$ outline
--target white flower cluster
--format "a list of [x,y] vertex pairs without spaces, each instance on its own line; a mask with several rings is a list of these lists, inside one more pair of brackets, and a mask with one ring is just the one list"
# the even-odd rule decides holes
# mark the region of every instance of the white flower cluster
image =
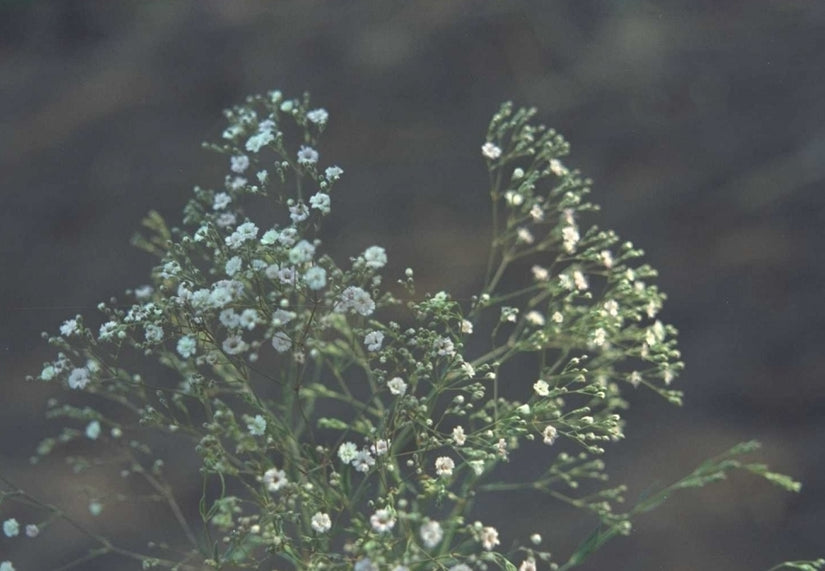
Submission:
[[338,452],[339,459],[346,464],[351,464],[358,472],[368,472],[372,466],[374,466],[376,461],[370,450],[366,448],[358,449],[357,445],[349,441],[344,443],[339,447]]
[[356,286],[348,286],[340,295],[334,309],[337,312],[353,312],[365,316],[371,315],[375,309],[375,303],[367,292],[361,288]]
[[[531,492],[553,491],[560,481],[575,491],[578,480],[603,481],[602,446],[622,437],[623,389],[649,386],[673,401],[679,394],[666,388],[681,369],[673,328],[654,319],[665,297],[649,282],[655,273],[645,266],[628,267],[638,252],[609,233],[583,226],[588,181],[560,162],[568,147],[558,134],[529,122],[533,112],[504,105],[491,124],[480,152],[491,175],[495,233],[487,278],[476,295],[457,299],[441,290],[416,302],[414,272],[408,268],[396,283],[411,293],[406,305],[385,282],[389,259],[385,248],[371,244],[340,267],[321,239],[323,223],[339,200],[340,167],[323,163],[319,138],[330,120],[327,110],[273,91],[226,112],[231,123],[217,146],[226,172],[215,189],[197,188],[184,213],[183,226],[171,228],[151,215],[145,223],[152,236],[135,242],[159,257],[151,285],[133,289],[127,304],[102,304],[103,321],[96,333],[80,315],[64,320],[51,341],[61,352],[41,368],[39,378],[112,400],[132,417],[123,422],[91,407],[55,406],[50,413],[73,424],[61,437],[45,440],[38,454],[80,438],[84,447],[127,446],[130,454],[144,454],[143,431],[161,431],[167,439],[194,437],[205,481],[201,510],[207,525],[243,567],[294,568],[293,554],[301,554],[300,566],[398,571],[431,568],[465,571],[497,566],[535,571],[537,561],[557,566],[537,534],[510,551],[521,554],[513,560],[500,547],[518,540],[499,536],[498,527],[475,521],[473,502],[480,480],[492,484],[504,465],[524,460],[528,445],[547,475],[522,486]],[[610,491],[575,501],[614,525]],[[125,476],[140,470],[165,487],[160,456],[147,468],[132,461],[122,469]],[[576,456],[551,449],[560,439],[582,448]],[[132,363],[149,359],[152,378],[131,371]],[[157,363],[179,375],[174,381],[154,377]],[[7,537],[18,536],[21,528],[12,517],[2,527]],[[92,514],[102,513],[104,495],[94,495],[88,505]],[[77,471],[104,464],[77,455]],[[520,380],[515,358],[536,368]],[[204,559],[204,568],[221,564]],[[14,570],[7,560],[0,571]]]

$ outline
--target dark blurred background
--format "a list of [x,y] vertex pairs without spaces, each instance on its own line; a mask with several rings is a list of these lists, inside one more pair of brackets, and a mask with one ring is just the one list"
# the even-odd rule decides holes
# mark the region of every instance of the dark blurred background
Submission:
[[[97,302],[145,281],[153,260],[128,245],[144,214],[154,207],[174,223],[194,184],[219,184],[226,164],[199,147],[200,140],[217,139],[223,127],[220,111],[250,94],[278,88],[293,96],[307,89],[332,118],[320,153],[345,169],[329,230],[340,253],[353,254],[374,243],[386,246],[396,272],[413,265],[421,291],[446,289],[466,296],[480,281],[489,231],[486,175],[479,151],[489,118],[502,100],[539,107],[541,120],[563,132],[574,146],[569,164],[592,176],[599,223],[644,248],[669,299],[662,316],[680,329],[686,371],[677,384],[686,391],[685,406],[677,410],[642,392],[634,396],[626,439],[609,452],[615,482],[629,482],[631,497],[685,474],[706,457],[752,436],[764,442],[763,460],[805,482],[802,494],[792,496],[746,474],[702,491],[689,491],[638,520],[632,537],[614,540],[582,569],[763,570],[785,559],[825,556],[825,388],[825,300],[825,2],[797,0],[644,1],[632,0],[366,2],[180,0],[173,2],[0,0],[0,344],[0,468],[34,490],[84,511],[85,502],[58,475],[28,468],[27,459],[39,438],[49,431],[42,420],[46,390],[22,380],[52,354],[38,336],[78,312],[93,313]],[[50,550],[77,553],[78,538],[45,535],[38,540],[0,538],[0,560],[12,557],[21,571],[53,568]],[[548,546],[563,559],[574,545],[556,532],[568,525],[547,505],[525,496],[509,504],[511,517],[560,542]],[[146,514],[124,508],[105,521],[118,534]],[[18,512],[0,505],[0,520]],[[106,568],[134,568],[121,561]]]

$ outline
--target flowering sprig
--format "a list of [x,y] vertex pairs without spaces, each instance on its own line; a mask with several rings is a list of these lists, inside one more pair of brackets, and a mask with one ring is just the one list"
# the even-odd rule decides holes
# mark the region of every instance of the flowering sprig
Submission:
[[[66,423],[61,433],[40,443],[36,460],[73,441],[114,459],[125,476],[136,476],[165,504],[189,541],[182,558],[174,550],[162,557],[123,550],[93,532],[94,554],[119,553],[152,566],[178,569],[241,568],[449,570],[571,568],[614,535],[629,533],[632,517],[659,504],[670,492],[719,479],[732,469],[745,469],[789,489],[799,489],[791,479],[734,459],[755,446],[741,446],[625,512],[615,509],[623,502],[624,486],[606,487],[605,447],[623,437],[628,393],[646,387],[678,405],[682,395],[670,385],[682,369],[674,328],[657,318],[665,297],[651,282],[657,273],[641,261],[642,251],[583,221],[596,207],[585,200],[591,183],[561,161],[570,149],[560,134],[532,122],[535,112],[504,105],[493,118],[481,151],[490,173],[494,234],[485,281],[469,304],[442,292],[415,299],[412,269],[400,281],[407,293],[393,293],[382,281],[388,252],[373,244],[341,265],[326,252],[320,227],[332,211],[343,170],[323,157],[319,139],[329,119],[327,111],[274,91],[228,111],[221,143],[205,145],[226,159],[228,174],[217,189],[197,188],[184,210],[183,228],[169,228],[157,213],[150,213],[134,243],[159,258],[150,283],[128,291],[129,304],[101,303],[102,320],[72,316],[48,339],[59,351],[37,377],[67,389],[66,403],[51,402],[48,416]],[[543,494],[596,516],[600,530],[564,559],[541,547],[540,533],[514,538],[502,523],[478,521],[474,505],[484,497],[514,490]],[[198,453],[203,487],[197,524],[187,515],[164,475],[165,463],[152,446],[157,433]],[[501,480],[508,465],[529,456],[542,472],[530,481]],[[98,515],[112,499],[105,490],[91,490],[90,512]],[[90,455],[71,455],[76,473],[95,469],[99,463]],[[76,522],[56,507],[37,505],[54,516],[48,521]],[[6,480],[5,498],[31,498]],[[9,519],[7,537],[17,536],[17,522]]]

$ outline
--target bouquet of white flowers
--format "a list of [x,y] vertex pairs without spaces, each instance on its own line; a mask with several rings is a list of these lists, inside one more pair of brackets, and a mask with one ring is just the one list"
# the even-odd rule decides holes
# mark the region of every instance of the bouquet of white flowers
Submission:
[[[38,458],[72,444],[70,460],[77,473],[112,467],[143,483],[183,531],[185,546],[157,542],[147,553],[120,546],[56,507],[42,503],[4,477],[3,500],[19,500],[43,511],[45,519],[25,526],[28,536],[45,535],[62,521],[85,531],[92,545],[87,555],[64,569],[96,556],[119,554],[150,568],[188,569],[439,570],[573,568],[613,536],[630,533],[632,517],[659,505],[671,492],[721,479],[734,468],[753,472],[792,491],[800,488],[793,480],[737,458],[757,446],[747,442],[704,464],[683,479],[623,509],[624,486],[606,486],[605,446],[622,438],[628,393],[645,388],[678,405],[682,394],[670,387],[682,368],[674,328],[657,318],[665,297],[653,283],[656,271],[640,261],[642,251],[583,220],[597,208],[587,200],[590,182],[563,162],[569,146],[557,132],[533,123],[534,111],[503,105],[492,120],[480,151],[490,175],[493,227],[486,279],[472,299],[455,299],[444,291],[417,297],[412,268],[386,283],[387,252],[375,244],[341,264],[325,251],[320,228],[336,200],[344,171],[318,153],[329,113],[311,106],[308,97],[290,99],[275,91],[225,112],[229,122],[220,143],[206,145],[227,159],[228,174],[218,189],[197,188],[184,211],[183,226],[169,228],[156,212],[145,218],[148,233],[134,242],[159,258],[150,283],[127,291],[129,302],[100,303],[103,319],[70,317],[48,341],[60,351],[36,377],[64,388],[65,399],[49,401],[48,416],[63,423],[59,434],[40,443]],[[594,531],[576,547],[544,544],[541,525],[522,535],[508,532],[507,521],[478,521],[478,504],[517,490],[545,496],[592,514]],[[202,493],[197,506],[184,506],[166,479],[165,469],[184,448],[197,452]],[[121,500],[117,494],[89,487],[93,515]],[[19,535],[17,519],[8,516],[2,529],[9,538]],[[533,475],[520,482],[510,468],[521,462]],[[825,565],[823,560],[787,564],[812,569]]]

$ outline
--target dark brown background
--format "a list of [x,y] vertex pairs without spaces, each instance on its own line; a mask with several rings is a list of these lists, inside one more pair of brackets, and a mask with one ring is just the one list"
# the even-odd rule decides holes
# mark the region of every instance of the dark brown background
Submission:
[[[704,491],[689,492],[640,519],[631,538],[615,540],[583,569],[762,570],[782,560],[825,555],[824,397],[825,285],[825,2],[800,0],[469,2],[347,2],[181,0],[172,2],[4,0],[0,2],[0,262],[2,273],[0,463],[3,470],[68,503],[84,504],[60,477],[26,470],[25,461],[44,429],[42,387],[26,386],[22,379],[51,354],[38,337],[78,311],[145,280],[152,261],[127,244],[132,232],[151,207],[175,222],[193,184],[218,184],[225,166],[197,145],[222,131],[220,111],[249,93],[278,88],[294,96],[306,89],[332,114],[322,153],[345,169],[329,234],[345,256],[376,242],[387,247],[394,273],[413,265],[422,289],[468,295],[480,278],[489,230],[484,168],[479,153],[487,121],[502,99],[539,107],[542,120],[566,134],[574,147],[570,163],[595,178],[594,199],[604,207],[597,221],[645,248],[670,298],[663,316],[679,328],[687,370],[678,383],[688,394],[681,410],[639,393],[630,415],[629,439],[610,451],[616,482],[628,481],[632,498],[656,482],[668,482],[736,442],[756,436],[765,443],[762,458],[805,482],[803,493],[794,497],[746,475]],[[51,568],[46,548],[67,552],[79,548],[53,533],[33,543],[0,537],[0,558],[13,557],[21,571]],[[514,530],[527,522],[560,542],[552,550],[569,553],[559,514],[525,496],[509,505]],[[110,529],[127,528],[140,509],[108,511]],[[12,507],[0,506],[0,519],[13,515]]]

